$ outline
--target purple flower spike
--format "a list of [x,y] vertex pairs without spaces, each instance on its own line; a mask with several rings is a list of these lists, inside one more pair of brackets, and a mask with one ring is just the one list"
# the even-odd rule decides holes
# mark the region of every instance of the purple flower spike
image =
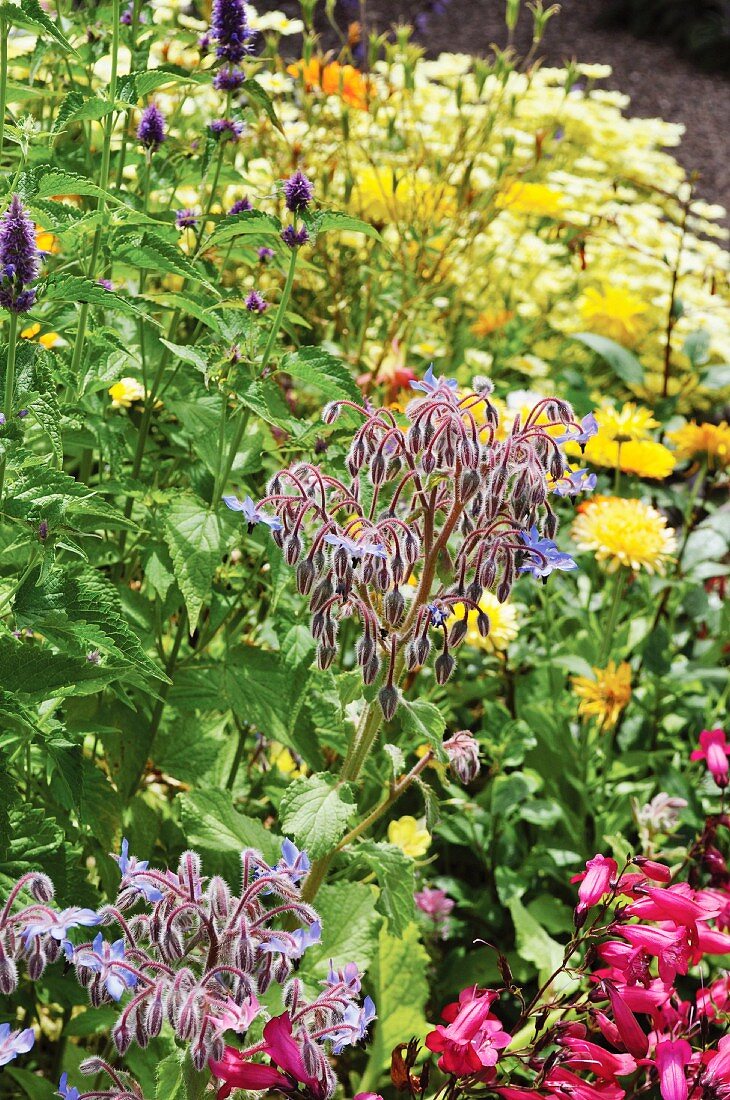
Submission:
[[275,251],[269,247],[263,246],[258,249],[258,259],[263,263],[267,262],[270,259],[275,255]]
[[268,304],[260,293],[254,289],[250,292],[245,301],[245,306],[247,310],[251,312],[262,313],[267,309]]
[[250,34],[246,16],[246,9],[243,0],[214,0],[212,10],[210,31],[211,37],[216,43],[216,54],[218,58],[235,64],[241,62],[247,53],[247,44]]
[[228,217],[252,210],[252,204],[246,195],[244,197],[236,201],[232,206],[228,212]]
[[37,278],[40,260],[35,238],[35,225],[25,210],[18,194],[13,194],[8,208],[0,221],[0,305],[12,312],[19,313],[26,312],[35,304],[36,292],[30,285]]
[[237,120],[221,118],[214,120],[209,123],[209,129],[212,135],[220,140],[227,136],[231,142],[237,142],[240,138],[244,131],[244,124]]
[[2,1023],[0,1027],[0,1066],[4,1066],[15,1059],[20,1054],[27,1053],[33,1046],[36,1039],[32,1028],[21,1030],[11,1031],[9,1023]]
[[227,507],[232,510],[242,512],[250,531],[259,523],[264,523],[273,531],[282,531],[282,522],[275,516],[271,516],[257,508],[252,499],[247,495],[242,502],[233,494],[222,498]]
[[284,185],[284,191],[286,207],[293,212],[300,212],[306,209],[312,201],[314,190],[313,184],[301,170],[297,171],[287,179]]
[[220,70],[215,76],[213,81],[214,87],[218,90],[228,92],[235,91],[242,86],[245,80],[245,75],[241,70],[233,66],[229,66]]
[[137,138],[143,146],[151,151],[156,151],[166,139],[165,126],[165,120],[161,110],[152,102],[143,111],[137,131]]
[[193,209],[186,208],[176,211],[176,227],[181,230],[186,229],[193,229],[197,228],[198,222],[198,217]]
[[299,230],[295,229],[294,225],[289,225],[281,232],[281,238],[286,245],[292,249],[300,247],[307,243],[309,239],[309,234],[305,226],[301,226]]

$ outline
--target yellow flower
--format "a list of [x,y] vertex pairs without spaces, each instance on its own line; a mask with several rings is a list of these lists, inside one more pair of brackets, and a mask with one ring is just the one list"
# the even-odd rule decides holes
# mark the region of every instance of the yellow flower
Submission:
[[656,509],[640,500],[614,497],[597,497],[580,506],[580,511],[572,526],[572,535],[579,549],[594,552],[598,561],[607,563],[608,572],[613,572],[623,566],[637,571],[643,569],[650,573],[664,573],[666,563],[677,547],[674,530],[667,527],[666,519]]
[[698,424],[693,420],[677,430],[669,432],[667,438],[674,444],[678,459],[688,459],[696,457],[707,457],[709,468],[723,468],[730,464],[730,427],[725,420],[718,425],[707,423]]
[[651,431],[659,427],[659,422],[655,420],[650,410],[636,405],[632,402],[627,402],[620,409],[606,403],[594,413],[599,427],[600,433],[607,439],[620,443],[625,443],[631,440],[642,440],[650,438]]
[[418,823],[414,817],[407,815],[391,822],[388,827],[388,839],[390,843],[400,848],[408,856],[414,859],[424,855],[430,846],[431,838],[427,830],[419,827]]
[[[480,608],[489,618],[489,632],[486,639],[480,634],[477,625],[478,614],[475,608],[470,609],[467,616],[468,624],[465,642],[492,652],[505,650],[517,636],[519,627],[517,609],[508,601],[502,604],[492,592],[485,592],[479,603]],[[456,604],[447,625],[451,627],[457,620],[464,617],[464,604]]]
[[604,283],[601,290],[591,287],[587,288],[578,306],[582,319],[591,331],[606,336],[621,344],[634,344],[641,331],[642,322],[641,318],[648,308],[644,302],[624,288]]
[[60,245],[57,239],[53,233],[47,231],[36,224],[36,244],[39,250],[48,253],[56,254],[60,252]]
[[[42,346],[48,349],[52,348],[59,342],[61,338],[58,333],[51,331],[38,336],[38,343]],[[42,326],[36,322],[21,331],[20,336],[25,339],[32,340],[37,336]]]
[[631,683],[631,668],[628,662],[622,662],[617,666],[614,661],[610,661],[605,669],[593,668],[593,678],[578,675],[572,678],[574,692],[581,700],[578,710],[579,715],[597,718],[601,727],[609,729],[615,726],[621,712],[629,702],[632,694]]
[[505,190],[497,196],[496,203],[498,208],[518,213],[536,215],[541,217],[560,218],[566,204],[565,197],[559,192],[544,184],[518,181],[512,181]]
[[124,377],[110,387],[108,391],[109,395],[112,399],[112,407],[117,408],[128,408],[135,402],[145,399],[145,388],[137,379],[130,377]]
[[622,444],[605,438],[600,433],[589,440],[585,447],[584,458],[591,464],[614,469],[619,467],[623,472],[646,478],[663,479],[673,471],[676,463],[675,457],[667,447],[652,440],[631,440]]
[[293,778],[297,778],[307,775],[307,770],[306,766],[303,762],[298,763],[289,749],[275,742],[271,745],[269,757],[271,765],[284,775]]
[[411,175],[398,177],[391,169],[366,167],[360,172],[350,200],[361,216],[376,222],[389,222],[406,219],[411,223],[415,221],[432,222],[449,216],[454,210],[453,187]]

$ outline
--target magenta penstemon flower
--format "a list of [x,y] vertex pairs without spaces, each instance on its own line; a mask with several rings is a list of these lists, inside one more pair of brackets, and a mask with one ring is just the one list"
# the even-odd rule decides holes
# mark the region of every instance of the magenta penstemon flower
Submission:
[[23,313],[31,309],[36,299],[36,291],[32,286],[38,275],[40,258],[36,243],[34,224],[26,212],[18,195],[14,194],[7,209],[0,220],[0,306],[14,313]]
[[716,785],[722,790],[728,786],[730,779],[728,760],[730,753],[730,746],[727,742],[725,732],[719,728],[711,730],[703,730],[699,737],[699,748],[692,751],[689,759],[696,760],[704,759]]

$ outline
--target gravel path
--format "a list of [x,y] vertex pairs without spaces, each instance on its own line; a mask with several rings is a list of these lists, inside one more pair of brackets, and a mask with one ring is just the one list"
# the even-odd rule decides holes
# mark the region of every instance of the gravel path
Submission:
[[[702,173],[697,192],[709,201],[720,203],[730,211],[730,150],[728,143],[730,112],[730,80],[722,76],[705,74],[677,55],[673,48],[654,41],[640,40],[619,28],[601,26],[601,13],[605,12],[606,0],[561,0],[561,12],[549,22],[539,53],[547,64],[558,64],[573,57],[583,62],[610,63],[614,73],[602,86],[616,88],[631,96],[630,113],[645,117],[661,117],[668,121],[683,123],[686,129],[682,145],[673,152],[686,169]],[[431,15],[420,39],[431,56],[443,50],[487,54],[491,43],[505,46],[504,0],[452,0],[442,15]],[[417,14],[428,6],[417,0],[367,0],[368,20],[382,29],[400,21],[413,23]],[[523,11],[517,29],[515,44],[522,54],[528,51],[531,34],[531,20],[527,11]],[[287,0],[258,0],[258,10],[283,9],[294,15],[299,5]]]

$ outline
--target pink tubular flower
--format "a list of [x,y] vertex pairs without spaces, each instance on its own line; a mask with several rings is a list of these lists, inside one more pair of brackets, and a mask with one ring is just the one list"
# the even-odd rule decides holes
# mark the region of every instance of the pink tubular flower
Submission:
[[635,1071],[637,1067],[636,1059],[630,1054],[618,1054],[611,1052],[596,1044],[582,1038],[568,1037],[561,1040],[561,1044],[569,1053],[565,1063],[574,1068],[589,1071],[601,1078],[612,1080],[617,1076],[625,1076]]
[[618,869],[616,861],[598,854],[592,859],[586,862],[586,871],[574,877],[571,881],[580,881],[579,894],[579,902],[576,908],[576,919],[580,920],[589,908],[598,903],[612,888],[612,881],[616,876]]
[[687,1100],[688,1094],[688,1084],[685,1070],[692,1056],[692,1050],[690,1044],[685,1040],[663,1040],[657,1044],[655,1060],[659,1076],[660,1091],[663,1100]]
[[653,880],[668,883],[671,881],[672,873],[669,867],[643,856],[635,856],[632,862],[641,869],[646,876]]
[[725,732],[719,728],[701,731],[699,738],[700,748],[692,751],[690,758],[694,760],[705,760],[716,784],[721,789],[727,787],[730,780],[728,764],[728,755],[730,755],[730,746],[727,742]]
[[648,1038],[641,1028],[632,1011],[625,1002],[623,996],[611,982],[606,982],[605,987],[609,997],[613,1018],[622,1043],[626,1050],[635,1058],[640,1059],[646,1056],[648,1049]]
[[292,1034],[292,1021],[287,1012],[268,1021],[263,1030],[264,1048],[274,1065],[269,1066],[249,1061],[244,1053],[228,1046],[221,1061],[211,1060],[209,1064],[213,1075],[224,1082],[217,1095],[217,1100],[224,1100],[235,1087],[250,1091],[277,1090],[287,1095],[297,1094],[297,1082],[305,1085],[307,1092],[316,1100],[322,1100],[327,1094],[327,1083],[307,1070],[301,1049]]
[[368,1092],[363,1092],[355,1095],[354,1100],[383,1100],[383,1097],[379,1094]]
[[447,1021],[448,1026],[440,1025],[426,1037],[426,1046],[430,1050],[441,1054],[438,1064],[443,1071],[461,1077],[477,1073],[496,1064],[501,1050],[509,1045],[512,1037],[503,1030],[500,1021],[488,1010],[498,995],[495,991],[479,990],[476,986],[462,991],[458,1002],[447,1006],[442,1013],[442,1018]]
[[709,1051],[703,1056],[706,1066],[702,1079],[703,1095],[720,1098],[724,1098],[730,1095],[730,1035],[725,1035],[718,1041],[718,1047],[716,1051]]

